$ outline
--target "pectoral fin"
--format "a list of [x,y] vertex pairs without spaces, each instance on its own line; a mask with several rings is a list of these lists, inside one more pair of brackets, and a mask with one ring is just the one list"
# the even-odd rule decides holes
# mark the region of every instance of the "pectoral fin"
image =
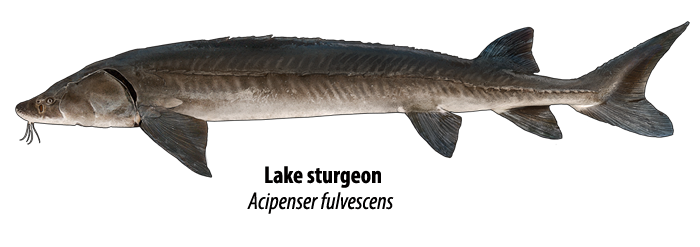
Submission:
[[500,115],[509,120],[524,130],[544,138],[553,139],[561,139],[562,135],[561,131],[553,114],[548,106],[529,106],[527,107],[515,108],[502,111],[495,111]]
[[194,172],[203,176],[212,177],[211,173],[207,166],[205,153],[206,149],[208,133],[208,127],[206,121],[178,113],[162,107],[142,107],[138,108],[141,116],[140,127],[151,139],[186,166]]
[[406,112],[406,114],[422,138],[437,152],[446,157],[451,157],[455,149],[461,123],[461,117],[451,112]]

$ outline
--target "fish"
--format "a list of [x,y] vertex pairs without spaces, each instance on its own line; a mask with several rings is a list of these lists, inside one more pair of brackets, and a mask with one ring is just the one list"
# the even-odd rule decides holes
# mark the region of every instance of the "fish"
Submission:
[[510,32],[493,41],[474,59],[465,59],[433,51],[399,46],[351,41],[269,36],[228,38],[188,41],[132,50],[88,65],[77,72],[55,83],[44,92],[15,106],[17,115],[27,122],[24,139],[31,144],[35,135],[40,142],[34,123],[104,127],[138,127],[158,145],[196,174],[212,177],[206,161],[208,121],[258,120],[373,113],[404,113],[418,133],[434,151],[445,157],[453,157],[462,121],[456,113],[491,110],[528,132],[546,139],[562,139],[562,133],[550,105],[569,105],[576,111],[592,118],[643,136],[664,137],[673,135],[673,126],[669,117],[654,107],[645,97],[646,82],[655,66],[690,23],[686,22],[640,44],[607,62],[586,75],[573,79],[560,79],[538,75],[539,69],[532,52],[534,29],[527,27]]

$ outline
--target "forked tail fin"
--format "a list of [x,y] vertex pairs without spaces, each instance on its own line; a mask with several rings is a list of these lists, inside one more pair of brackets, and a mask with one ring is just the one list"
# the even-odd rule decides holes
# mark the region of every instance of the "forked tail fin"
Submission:
[[644,136],[659,137],[669,136],[673,134],[673,126],[668,116],[656,109],[645,97],[645,89],[647,81],[653,69],[660,59],[670,48],[673,43],[685,30],[690,23],[686,22],[682,25],[667,31],[643,43],[602,65],[595,70],[580,78],[584,83],[592,86],[599,90],[600,103],[595,105],[571,105],[575,110],[592,118]]

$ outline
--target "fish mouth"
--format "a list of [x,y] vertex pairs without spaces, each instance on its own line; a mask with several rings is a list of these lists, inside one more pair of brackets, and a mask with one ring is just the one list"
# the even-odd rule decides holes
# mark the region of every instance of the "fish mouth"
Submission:
[[36,137],[39,138],[39,134],[34,127],[34,121],[35,117],[32,116],[27,110],[29,105],[29,101],[19,104],[15,109],[15,113],[16,111],[18,116],[27,121],[27,128],[24,132],[24,137],[22,137],[22,140],[27,140],[31,145],[34,140],[34,133],[36,133]]

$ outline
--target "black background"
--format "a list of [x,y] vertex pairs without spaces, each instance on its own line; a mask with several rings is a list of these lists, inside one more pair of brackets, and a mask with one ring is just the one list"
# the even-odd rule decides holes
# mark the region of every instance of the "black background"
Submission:
[[[506,119],[490,111],[458,113],[463,120],[453,158],[446,158],[434,151],[415,129],[405,114],[368,114],[271,120],[208,122],[207,164],[214,177],[267,177],[266,172],[314,167],[338,171],[371,170],[385,177],[689,177],[690,107],[689,91],[690,73],[690,26],[661,59],[648,80],[645,94],[648,101],[671,119],[674,129],[673,136],[661,138],[645,137],[590,118],[565,105],[551,106],[563,135],[561,140],[544,139],[521,129]],[[52,85],[91,64],[131,50],[188,41],[235,37],[262,36],[316,38],[400,46],[432,51],[466,59],[474,59],[492,42],[505,34],[526,27],[535,29],[533,54],[540,69],[538,75],[561,79],[579,78],[646,41],[683,24],[684,22],[385,22],[378,23],[330,22],[282,22],[182,23],[176,22],[124,23],[102,22],[16,22],[16,105],[41,94]],[[36,124],[41,140],[28,144],[21,140],[27,123],[15,114],[15,177],[199,177],[160,147],[139,128],[101,128]]]

